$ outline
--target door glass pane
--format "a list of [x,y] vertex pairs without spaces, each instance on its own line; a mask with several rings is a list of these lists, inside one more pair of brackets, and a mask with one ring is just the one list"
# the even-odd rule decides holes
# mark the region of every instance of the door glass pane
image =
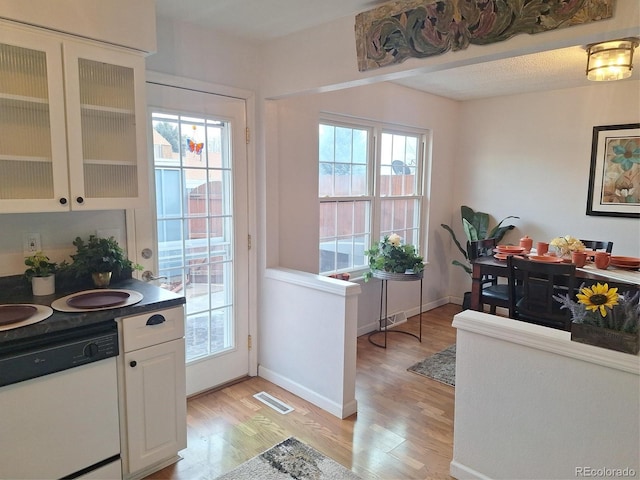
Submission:
[[232,174],[229,144],[230,124],[214,119],[175,115],[157,112],[152,114],[156,192],[159,268],[159,275],[167,277],[162,286],[186,297],[186,361],[199,360],[234,348],[233,295],[233,227],[231,185]]

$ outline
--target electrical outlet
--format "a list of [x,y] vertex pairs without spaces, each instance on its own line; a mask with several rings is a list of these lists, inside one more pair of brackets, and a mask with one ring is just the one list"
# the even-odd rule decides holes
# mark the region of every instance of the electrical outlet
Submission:
[[25,256],[31,256],[37,252],[42,250],[41,243],[41,238],[39,233],[28,233],[23,235],[23,252]]

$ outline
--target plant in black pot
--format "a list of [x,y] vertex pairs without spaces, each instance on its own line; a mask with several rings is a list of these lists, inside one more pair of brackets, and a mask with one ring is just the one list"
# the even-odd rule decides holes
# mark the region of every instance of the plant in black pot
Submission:
[[127,258],[126,254],[113,237],[107,238],[98,237],[94,235],[90,235],[87,241],[77,236],[73,243],[77,250],[76,254],[72,255],[73,263],[71,267],[77,277],[91,276],[93,282],[96,287],[104,287],[108,286],[111,280],[112,276],[120,277],[123,272],[129,272],[143,269],[140,265],[135,264]]
[[[488,213],[476,211],[467,206],[461,206],[461,219],[464,231],[467,238],[466,244],[466,248],[463,248],[455,233],[451,227],[445,224],[440,225],[449,232],[454,243],[465,260],[464,262],[454,259],[451,264],[461,267],[470,275],[472,274],[469,251],[471,241],[481,240],[495,238],[498,244],[507,232],[515,228],[515,225],[502,225],[508,218],[520,219],[516,216],[508,216],[503,219],[493,228],[489,229],[490,217]],[[469,308],[470,292],[465,292],[465,301],[462,308]]]

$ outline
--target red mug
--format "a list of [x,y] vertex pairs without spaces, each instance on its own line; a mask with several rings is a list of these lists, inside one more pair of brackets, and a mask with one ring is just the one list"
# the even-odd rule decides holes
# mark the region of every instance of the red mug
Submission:
[[585,266],[587,258],[587,256],[586,252],[580,251],[575,251],[573,252],[572,253],[572,263],[574,263],[577,268],[581,268]]
[[610,260],[610,254],[606,252],[595,252],[594,258],[595,264],[595,266],[599,269],[605,269],[609,266]]
[[549,247],[549,243],[545,242],[537,242],[536,247],[537,255],[541,256],[546,254],[548,251]]

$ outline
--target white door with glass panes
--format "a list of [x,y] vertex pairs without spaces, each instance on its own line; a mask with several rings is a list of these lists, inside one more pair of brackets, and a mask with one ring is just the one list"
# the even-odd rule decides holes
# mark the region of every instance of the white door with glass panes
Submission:
[[249,318],[248,297],[248,223],[245,100],[165,85],[148,84],[147,92],[155,189],[155,210],[146,215],[139,211],[135,211],[136,249],[141,253],[147,234],[153,238],[150,259],[140,258],[155,283],[186,298],[185,336],[187,371],[187,395],[193,394],[247,375],[249,362],[248,332]]

